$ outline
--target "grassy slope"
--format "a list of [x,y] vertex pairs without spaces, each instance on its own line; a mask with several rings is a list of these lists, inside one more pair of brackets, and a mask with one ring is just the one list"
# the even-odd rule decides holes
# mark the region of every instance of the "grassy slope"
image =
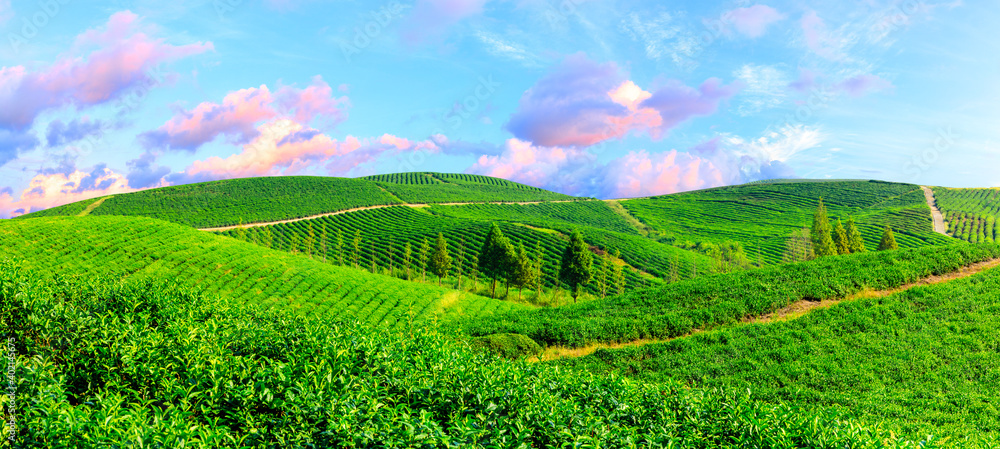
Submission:
[[1000,436],[1000,394],[995,386],[1000,382],[1000,339],[996,331],[1000,326],[1000,269],[994,268],[973,277],[925,287],[918,287],[883,298],[863,299],[817,310],[793,321],[748,325],[643,347],[617,350],[600,350],[580,360],[559,362],[599,372],[617,372],[649,381],[677,380],[704,387],[751,388],[769,400],[843,407],[866,422],[886,421],[888,428],[906,435]]
[[780,263],[786,239],[793,230],[810,226],[818,198],[823,197],[830,219],[854,217],[870,250],[877,247],[883,226],[893,226],[898,244],[905,248],[953,242],[950,238],[933,233],[930,211],[918,185],[863,181],[841,181],[837,182],[808,182],[757,184],[718,188],[652,198],[622,201],[622,205],[643,222],[661,233],[662,237],[691,241],[711,241],[734,240],[743,244],[751,261],[758,262],[758,244],[761,258],[765,264]]
[[431,173],[422,172],[420,173],[404,173],[372,176],[360,179],[373,181],[405,202],[416,203],[468,202],[489,201],[505,201],[509,202],[563,200],[573,200],[573,197],[502,179],[478,175]]
[[992,242],[1000,239],[1000,189],[961,189],[934,187],[935,200],[948,225],[948,233],[957,238],[974,243]]
[[[468,175],[433,175],[434,185],[406,184],[407,174],[397,175],[383,175],[384,181],[377,182],[364,178],[359,179],[324,177],[268,177],[224,180],[168,187],[112,196],[91,212],[92,215],[116,215],[152,217],[200,228],[282,220],[373,205],[399,204],[403,202],[420,203],[449,202],[566,200],[572,197],[496,178]],[[95,200],[86,200],[30,214],[24,217],[64,215],[75,215]]]
[[[0,261],[0,318],[17,351],[19,447],[57,448],[96,447],[500,447],[665,447],[710,448],[765,447],[865,448],[886,447],[934,448],[939,445],[903,441],[885,432],[819,408],[763,404],[742,391],[696,390],[675,384],[647,385],[480,355],[435,334],[419,331],[412,335],[393,335],[358,326],[337,327],[322,320],[269,313],[154,283],[123,285],[86,279],[52,284]],[[6,406],[7,395],[0,395],[0,406]],[[14,446],[3,437],[0,447]]]
[[246,303],[285,308],[301,314],[343,319],[356,319],[375,325],[391,327],[407,324],[412,316],[419,322],[439,317],[445,319],[516,309],[521,306],[448,290],[429,285],[403,281],[348,268],[342,268],[158,220],[134,217],[88,217],[40,218],[0,222],[0,255],[17,256],[25,259],[27,264],[42,271],[67,276],[91,276],[100,275],[135,278],[172,279]]
[[685,335],[696,329],[706,329],[740,322],[743,318],[767,314],[802,299],[823,299],[842,298],[867,288],[882,289],[897,287],[929,275],[955,271],[962,266],[1000,256],[1000,245],[975,246],[962,243],[957,245],[826,257],[812,261],[727,274],[713,275],[628,293],[621,296],[555,308],[517,311],[461,321],[464,329],[471,335],[487,335],[497,333],[518,333],[529,336],[541,344],[578,347],[597,342],[627,342],[642,339],[661,339]]

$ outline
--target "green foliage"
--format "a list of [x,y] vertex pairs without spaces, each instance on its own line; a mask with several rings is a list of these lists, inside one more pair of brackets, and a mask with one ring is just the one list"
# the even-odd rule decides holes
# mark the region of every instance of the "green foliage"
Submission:
[[421,282],[425,281],[426,272],[429,267],[430,245],[428,240],[425,236],[421,244],[419,256],[419,261],[421,272]]
[[890,250],[894,250],[898,249],[898,245],[894,237],[892,229],[890,227],[886,227],[882,236],[878,249],[880,251]]
[[574,229],[584,226],[631,235],[639,235],[638,231],[603,201],[573,201],[573,202],[526,204],[479,204],[446,206],[436,205],[430,208],[431,212],[438,215],[456,218],[479,220],[488,217],[493,220],[525,224],[559,231],[568,235]]
[[158,220],[134,217],[88,217],[60,217],[0,221],[0,257],[13,256],[24,258],[26,265],[44,273],[56,273],[68,277],[78,276],[141,279],[168,279],[231,299],[235,303],[285,309],[301,315],[317,315],[329,320],[358,320],[386,328],[402,327],[412,320],[417,323],[435,320],[451,320],[460,315],[472,315],[525,307],[428,285],[413,283],[309,259]]
[[368,176],[360,179],[373,181],[396,197],[408,203],[487,202],[544,201],[555,200],[569,200],[573,197],[502,179],[479,175],[430,173],[400,173],[397,174]]
[[119,215],[152,217],[200,228],[235,225],[241,221],[251,223],[290,219],[358,207],[400,203],[380,189],[376,183],[357,179],[297,176],[293,177],[267,177],[226,180],[167,187],[111,196],[89,215]]
[[589,247],[579,232],[575,231],[571,236],[569,244],[564,251],[560,267],[560,280],[568,285],[575,301],[578,297],[582,286],[588,283],[593,278],[592,267],[592,256]]
[[813,218],[813,222],[810,234],[813,242],[813,249],[816,257],[821,257],[834,255],[838,254],[837,249],[831,235],[831,227],[828,219],[826,210],[821,197]]
[[951,437],[952,447],[972,447],[965,437],[995,440],[1000,434],[997,383],[1000,379],[1000,341],[995,334],[1000,325],[1000,270],[991,269],[969,278],[934,285],[917,287],[887,297],[865,298],[838,304],[828,309],[815,310],[797,319],[777,323],[747,325],[636,348],[601,350],[586,358],[560,363],[601,373],[613,372],[636,377],[640,381],[680,381],[707,388],[749,388],[769,401],[797,404],[815,404],[848,410],[853,416],[871,422],[881,421],[898,435],[920,436],[931,435]]
[[793,231],[786,241],[786,246],[782,261],[784,263],[804,262],[815,259],[815,254],[809,228],[803,228],[799,230]]
[[839,255],[850,254],[850,241],[847,232],[843,226],[840,219],[838,219],[832,231],[832,238]]
[[518,289],[518,299],[521,299],[522,289],[528,286],[534,285],[537,279],[537,270],[533,260],[524,247],[523,243],[519,243],[516,252],[516,256],[513,261],[514,263],[510,268],[510,282],[514,287]]
[[503,234],[499,227],[493,223],[484,241],[478,256],[478,264],[480,272],[492,279],[491,295],[495,297],[496,282],[498,278],[502,278],[507,276],[510,270],[511,263],[514,258],[514,251],[510,242]]
[[471,339],[471,346],[481,348],[491,353],[507,359],[516,359],[540,354],[543,350],[539,345],[528,337],[518,334],[495,334]]
[[459,323],[468,335],[477,336],[499,333],[516,333],[527,335],[540,344],[581,347],[594,343],[629,342],[642,339],[664,339],[685,335],[696,329],[704,330],[739,323],[746,317],[766,315],[802,299],[817,300],[843,298],[866,289],[880,290],[894,288],[927,276],[951,272],[969,264],[1000,257],[1000,245],[959,245],[854,254],[740,272],[707,276],[648,289],[632,291],[620,296],[561,307],[525,310],[465,320]]
[[[700,241],[721,242],[730,240],[739,242],[754,253],[755,262],[758,243],[764,265],[781,264],[788,235],[810,224],[819,197],[823,198],[829,217],[854,217],[867,247],[876,248],[884,226],[891,226],[901,247],[908,248],[954,243],[952,239],[932,231],[930,211],[921,189],[917,185],[866,181],[837,181],[833,182],[806,182],[758,184],[724,187],[643,199],[628,200],[619,202],[633,215],[654,230],[650,235],[665,242]],[[595,242],[589,235],[587,241]],[[622,247],[627,259],[628,252]]]
[[849,218],[847,224],[846,232],[848,241],[848,248],[850,253],[861,253],[866,251],[865,243],[860,233],[857,228],[853,218]]
[[994,188],[968,189],[933,187],[936,204],[944,216],[947,226],[947,232],[954,237],[973,243],[993,242],[1000,241],[1000,189]]
[[435,243],[434,251],[429,262],[429,270],[433,274],[439,277],[439,285],[441,285],[441,279],[448,274],[452,264],[452,259],[448,252],[447,243],[443,236],[443,234],[439,233]]
[[497,358],[422,329],[402,335],[356,325],[339,325],[231,303],[154,283],[125,285],[83,280],[48,283],[7,264],[0,266],[0,320],[16,323],[11,329],[17,348],[19,446],[61,449],[84,447],[298,448],[439,447],[671,447],[700,448],[789,447],[839,448],[938,447],[935,441],[908,442],[871,425],[847,419],[842,412],[813,407],[763,403],[744,389],[698,390],[676,383],[652,385]]

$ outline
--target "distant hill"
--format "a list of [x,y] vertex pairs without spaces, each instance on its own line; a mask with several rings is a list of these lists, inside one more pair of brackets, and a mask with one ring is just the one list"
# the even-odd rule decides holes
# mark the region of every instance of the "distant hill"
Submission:
[[[366,178],[311,177],[303,176],[233,179],[159,188],[82,201],[24,215],[23,218],[43,216],[99,215],[145,216],[202,228],[292,219],[368,206],[410,203],[477,202],[568,200],[572,197],[501,179],[475,175],[448,175],[428,173],[406,173],[394,175],[382,175]],[[88,211],[87,207],[101,201],[98,206]]]

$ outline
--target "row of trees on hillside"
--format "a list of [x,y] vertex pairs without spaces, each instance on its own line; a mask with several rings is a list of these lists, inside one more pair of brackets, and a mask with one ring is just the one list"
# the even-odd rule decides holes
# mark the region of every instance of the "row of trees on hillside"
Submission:
[[[793,231],[791,235],[786,242],[786,248],[783,259],[784,263],[809,260],[820,257],[866,252],[865,244],[860,232],[853,218],[848,218],[846,228],[838,217],[835,225],[831,226],[825,206],[821,197],[814,213],[812,227]],[[886,225],[878,249],[880,251],[898,249],[892,229]]]

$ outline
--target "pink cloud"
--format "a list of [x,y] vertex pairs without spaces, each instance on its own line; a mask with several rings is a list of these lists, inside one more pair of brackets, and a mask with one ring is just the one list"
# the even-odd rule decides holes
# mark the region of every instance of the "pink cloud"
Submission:
[[878,76],[869,74],[863,74],[848,78],[837,84],[837,88],[842,91],[853,97],[860,97],[865,95],[870,92],[890,89],[894,87],[892,83]]
[[139,30],[140,18],[127,10],[112,15],[104,30],[89,30],[78,36],[74,47],[81,48],[94,45],[101,46],[86,56],[68,56],[39,71],[30,71],[23,66],[3,67],[0,71],[0,127],[21,130],[28,128],[42,111],[52,108],[71,105],[77,108],[101,104],[120,97],[132,88],[154,83],[149,72],[161,63],[174,61],[215,49],[211,42],[176,46],[151,37]]
[[804,93],[810,91],[817,85],[816,80],[822,75],[818,72],[807,69],[800,69],[800,74],[798,79],[790,83],[789,87],[797,92]]
[[654,155],[642,150],[632,152],[611,162],[605,171],[607,175],[604,188],[605,196],[613,198],[626,198],[658,195],[721,186],[727,184],[722,171],[709,161],[686,153],[680,153],[674,150]]
[[226,157],[215,156],[194,162],[181,173],[170,175],[165,178],[169,183],[182,183],[221,179],[262,176],[292,175],[312,170],[325,164],[326,174],[344,175],[360,165],[370,162],[383,155],[406,151],[424,150],[435,152],[439,148],[431,141],[414,142],[407,139],[387,134],[375,139],[360,139],[349,135],[341,142],[291,119],[276,119],[258,126],[258,136],[242,147],[240,152]]
[[7,218],[21,215],[25,213],[83,200],[112,194],[125,193],[133,191],[125,177],[99,164],[91,173],[78,170],[67,173],[41,173],[32,178],[27,188],[15,199],[10,191],[0,191],[0,216]]
[[724,86],[718,79],[709,79],[696,90],[678,81],[669,81],[664,87],[653,92],[647,92],[625,77],[614,63],[598,64],[588,59],[581,53],[566,58],[562,63],[523,94],[518,109],[511,117],[505,128],[519,139],[547,147],[572,146],[585,147],[613,138],[620,138],[631,132],[645,132],[656,139],[683,121],[698,115],[709,115],[715,112],[719,102],[733,95],[740,87],[735,85]]
[[412,13],[403,26],[402,37],[405,42],[412,45],[421,43],[426,40],[440,37],[447,29],[462,20],[482,13],[485,5],[489,0],[417,0]]
[[840,50],[840,46],[828,30],[824,21],[819,17],[815,11],[810,11],[801,18],[800,24],[805,36],[806,44],[808,48],[821,57],[832,60],[838,60],[844,58]]
[[774,23],[784,19],[786,16],[775,9],[765,5],[758,5],[742,8],[738,8],[725,12],[722,16],[722,22],[731,24],[736,31],[750,38],[757,38],[765,34],[768,27]]
[[[572,183],[579,183],[581,179],[573,180],[572,172],[584,169],[595,161],[595,157],[584,150],[576,148],[550,147],[540,147],[513,137],[507,141],[503,153],[494,156],[482,155],[466,172],[503,178],[530,185],[543,187],[558,183],[564,184],[559,187],[562,191],[575,191]],[[569,181],[568,184],[559,180]]]
[[192,151],[222,135],[229,137],[234,143],[245,143],[257,136],[256,124],[279,117],[293,119],[301,124],[320,121],[331,127],[346,119],[346,106],[350,104],[347,97],[334,97],[332,88],[317,75],[311,85],[303,89],[290,86],[282,86],[273,95],[266,85],[231,92],[224,97],[222,103],[203,102],[190,110],[180,112],[156,130],[144,133],[141,137],[147,147],[162,147]]

